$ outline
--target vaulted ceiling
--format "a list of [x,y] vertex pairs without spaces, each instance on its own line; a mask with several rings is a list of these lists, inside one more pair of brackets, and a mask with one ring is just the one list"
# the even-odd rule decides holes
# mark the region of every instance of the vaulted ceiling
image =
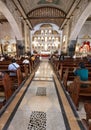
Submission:
[[[31,29],[35,27],[34,26],[40,23],[53,23],[59,26],[60,27],[62,27],[65,23],[66,20],[70,18],[70,16],[73,11],[77,6],[79,4],[80,0],[12,0],[12,1],[20,13],[24,20],[29,21],[27,22],[31,25],[30,27]],[[0,19],[5,20],[5,18],[0,18]]]
[[25,13],[26,15],[27,16],[23,19],[28,20],[29,20],[30,23],[32,28],[36,25],[40,23],[53,23],[59,26],[60,27],[64,21],[66,18],[67,20],[67,15],[71,9],[74,4],[77,4],[77,2],[75,3],[76,0],[25,0],[27,1],[23,0],[13,0],[13,1],[18,8],[19,10],[20,8],[20,6]]

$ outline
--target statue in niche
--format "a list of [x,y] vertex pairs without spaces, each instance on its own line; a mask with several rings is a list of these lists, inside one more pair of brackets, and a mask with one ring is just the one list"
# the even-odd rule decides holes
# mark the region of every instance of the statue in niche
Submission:
[[59,0],[41,0],[37,3],[40,4],[59,4]]

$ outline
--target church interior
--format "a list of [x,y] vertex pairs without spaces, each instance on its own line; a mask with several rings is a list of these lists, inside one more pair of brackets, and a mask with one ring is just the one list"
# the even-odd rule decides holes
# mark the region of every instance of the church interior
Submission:
[[91,66],[91,4],[91,0],[0,0],[0,130],[91,130]]

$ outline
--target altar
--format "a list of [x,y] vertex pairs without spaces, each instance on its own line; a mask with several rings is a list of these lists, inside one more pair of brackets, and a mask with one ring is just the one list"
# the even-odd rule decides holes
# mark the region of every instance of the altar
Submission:
[[40,54],[41,57],[49,57],[51,53],[50,51],[42,51]]

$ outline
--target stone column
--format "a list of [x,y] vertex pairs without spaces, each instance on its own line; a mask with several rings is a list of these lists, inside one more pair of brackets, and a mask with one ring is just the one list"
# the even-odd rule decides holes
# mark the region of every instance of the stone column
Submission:
[[17,52],[16,52],[18,57],[22,55],[24,55],[25,51],[25,47],[24,42],[23,40],[17,40],[16,43],[16,48]]
[[73,56],[75,53],[75,49],[77,41],[78,40],[72,40],[69,42],[68,51],[68,55],[72,57],[73,57]]

